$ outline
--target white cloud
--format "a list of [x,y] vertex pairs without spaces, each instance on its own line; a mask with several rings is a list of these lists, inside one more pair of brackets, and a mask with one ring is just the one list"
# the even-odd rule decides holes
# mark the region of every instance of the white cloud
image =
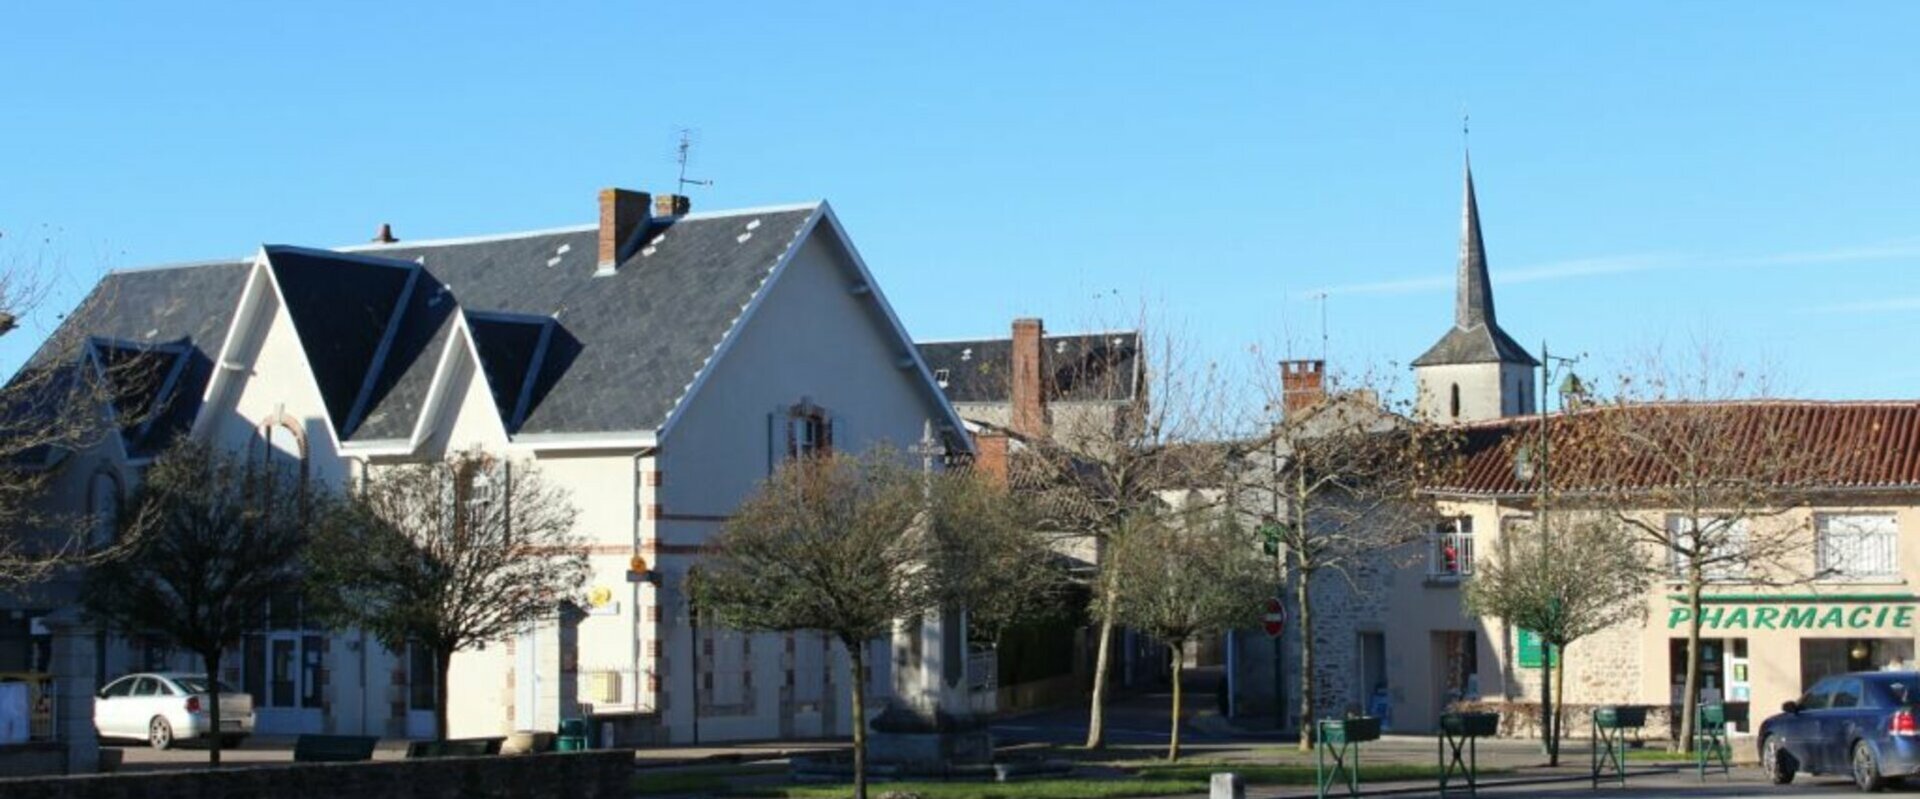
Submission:
[[[1710,258],[1677,254],[1647,254],[1594,257],[1491,272],[1496,285],[1542,282],[1650,271],[1797,266],[1920,258],[1920,239],[1908,239],[1876,244],[1763,255]],[[1456,276],[1450,273],[1332,286],[1304,292],[1302,296],[1419,293],[1453,290]],[[1864,310],[1907,310],[1912,306],[1900,304],[1901,300],[1882,300],[1864,304],[1874,306]],[[1851,306],[1830,306],[1837,309]]]

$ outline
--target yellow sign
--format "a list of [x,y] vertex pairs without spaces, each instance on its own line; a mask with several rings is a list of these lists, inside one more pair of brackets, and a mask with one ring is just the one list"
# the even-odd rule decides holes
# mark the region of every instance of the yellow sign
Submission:
[[590,590],[588,597],[588,603],[590,607],[597,608],[604,607],[612,601],[613,593],[610,588],[603,586],[596,586]]

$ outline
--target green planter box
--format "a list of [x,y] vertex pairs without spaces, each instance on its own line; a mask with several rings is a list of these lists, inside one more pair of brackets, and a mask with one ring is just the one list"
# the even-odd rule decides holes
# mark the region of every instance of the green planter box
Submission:
[[1381,733],[1381,722],[1377,717],[1357,717],[1339,720],[1322,720],[1318,724],[1321,743],[1336,745],[1365,742],[1377,740]]
[[1593,710],[1594,726],[1605,729],[1630,729],[1644,727],[1648,710],[1643,706],[1604,706]]
[[1479,737],[1492,736],[1498,734],[1499,717],[1498,713],[1447,713],[1440,716],[1440,728],[1446,733],[1458,736]]

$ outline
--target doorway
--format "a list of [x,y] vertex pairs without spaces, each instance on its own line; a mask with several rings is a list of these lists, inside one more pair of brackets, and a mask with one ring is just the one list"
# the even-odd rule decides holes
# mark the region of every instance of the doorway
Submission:
[[1379,632],[1361,632],[1358,643],[1360,668],[1357,673],[1358,682],[1354,690],[1355,704],[1360,712],[1381,719],[1383,728],[1390,727],[1391,705],[1386,666],[1386,651],[1384,634]]

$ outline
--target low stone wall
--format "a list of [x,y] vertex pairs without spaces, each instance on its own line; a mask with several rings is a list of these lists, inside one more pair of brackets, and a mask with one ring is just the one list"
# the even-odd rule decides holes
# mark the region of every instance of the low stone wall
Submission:
[[257,799],[267,797],[294,799],[332,799],[346,795],[358,799],[453,799],[478,798],[625,799],[629,794],[634,761],[632,750],[599,750],[535,755],[302,764],[187,771],[0,780],[0,795],[10,799]]
[[60,775],[67,771],[67,746],[59,742],[31,742],[27,743],[0,745],[0,777],[23,776]]

